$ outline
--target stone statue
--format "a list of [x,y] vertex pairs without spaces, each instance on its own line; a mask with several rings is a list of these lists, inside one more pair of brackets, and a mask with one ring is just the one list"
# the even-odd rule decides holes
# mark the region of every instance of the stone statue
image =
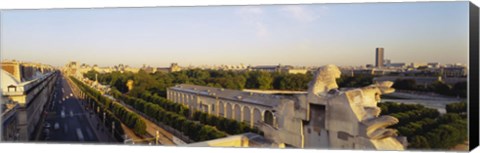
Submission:
[[277,143],[284,143],[303,148],[327,148],[364,149],[387,150],[405,150],[405,144],[400,142],[396,130],[386,127],[398,123],[398,119],[391,116],[379,116],[381,111],[377,104],[380,100],[380,95],[394,92],[392,86],[394,82],[380,82],[365,87],[339,91],[336,79],[340,77],[341,71],[334,65],[327,65],[318,69],[312,81],[310,83],[307,95],[298,95],[295,100],[287,101],[287,100],[275,108],[277,116],[278,123],[277,127],[273,127],[263,124],[258,124],[261,130],[265,132],[265,137],[272,139]]
[[314,94],[318,96],[324,96],[332,89],[337,89],[338,87],[337,82],[336,84],[336,79],[339,78],[341,73],[339,69],[334,65],[326,65],[326,66],[319,68],[312,81],[311,83],[310,81],[308,92]]
[[[317,90],[312,90],[308,93],[320,96],[319,100],[326,100],[326,129],[331,133],[337,133],[337,137],[330,136],[330,144],[332,148],[351,148],[362,147],[374,149],[403,150],[404,146],[396,139],[397,135],[397,131],[386,127],[399,123],[397,119],[391,116],[379,116],[381,111],[377,104],[380,100],[380,95],[394,92],[394,89],[392,88],[393,82],[387,81],[373,84],[368,86],[335,93],[323,91],[323,94],[318,94]],[[312,80],[313,89],[319,88],[316,86],[323,86],[324,89],[332,90],[338,87],[333,78],[339,78],[340,74],[338,68],[332,65],[328,65],[319,69],[316,75],[317,76],[316,80]],[[349,139],[343,140],[336,139],[340,133],[345,133]],[[329,80],[325,84],[325,79]]]

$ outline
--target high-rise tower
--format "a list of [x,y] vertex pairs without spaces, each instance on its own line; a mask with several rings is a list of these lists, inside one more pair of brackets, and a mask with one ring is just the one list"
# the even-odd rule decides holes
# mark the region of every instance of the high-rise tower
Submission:
[[375,66],[375,67],[380,68],[384,66],[384,48],[376,48]]

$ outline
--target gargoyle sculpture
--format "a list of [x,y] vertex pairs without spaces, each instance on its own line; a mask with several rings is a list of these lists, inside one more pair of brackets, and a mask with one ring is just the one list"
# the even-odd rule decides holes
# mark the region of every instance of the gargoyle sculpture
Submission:
[[338,140],[331,140],[337,138],[330,136],[330,143],[333,148],[339,147],[358,146],[375,149],[384,148],[390,150],[403,150],[404,146],[400,142],[396,140],[397,134],[396,130],[387,127],[398,123],[398,119],[391,116],[379,116],[381,109],[376,105],[380,100],[380,95],[391,93],[395,91],[392,87],[393,83],[389,81],[376,83],[365,87],[352,89],[340,92],[334,89],[339,88],[335,80],[340,77],[340,72],[336,66],[332,65],[328,65],[319,69],[314,80],[312,81],[309,92],[309,96],[315,95],[319,101],[325,100],[327,102],[316,102],[320,104],[326,103],[327,108],[326,114],[327,118],[326,123],[326,129],[332,133],[346,133],[352,137],[344,141]]
[[380,95],[394,92],[392,86],[394,82],[380,82],[364,87],[345,90],[340,90],[335,80],[340,77],[341,72],[337,66],[333,65],[327,65],[318,69],[312,81],[310,82],[307,94],[299,95],[292,99],[287,98],[272,109],[276,111],[277,125],[274,127],[260,123],[256,125],[264,132],[266,138],[270,139],[277,143],[283,143],[298,147],[307,148],[334,148],[357,149],[394,150],[405,150],[405,145],[398,140],[397,131],[386,127],[399,123],[397,119],[391,116],[379,116],[381,109],[376,105],[380,100]]

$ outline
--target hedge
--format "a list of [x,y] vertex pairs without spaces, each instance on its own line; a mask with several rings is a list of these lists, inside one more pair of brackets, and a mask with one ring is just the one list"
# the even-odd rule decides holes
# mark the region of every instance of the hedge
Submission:
[[[249,125],[243,122],[239,122],[235,120],[209,114],[204,112],[198,111],[194,111],[193,116],[190,118],[196,121],[200,121],[200,123],[216,127],[218,129],[232,135],[250,132],[258,133],[263,135],[264,134],[255,128],[250,128]],[[179,103],[176,103],[163,97],[161,97],[155,94],[153,95],[148,92],[143,92],[138,95],[138,98],[143,100],[146,102],[150,102],[156,104],[160,106],[167,111],[175,112],[178,114],[188,118],[191,110],[187,107]],[[118,90],[114,90],[114,94],[118,96],[122,95],[126,97],[126,95],[121,94]],[[127,98],[125,99],[131,99],[136,97]]]
[[121,100],[135,109],[154,119],[158,122],[160,122],[171,127],[180,131],[194,141],[202,141],[220,138],[228,136],[227,134],[211,126],[202,124],[203,123],[193,121],[188,119],[185,115],[188,115],[189,110],[182,106],[180,107],[174,103],[168,103],[170,102],[162,103],[170,110],[178,110],[176,111],[169,111],[165,109],[158,103],[148,102],[142,99],[133,97],[119,93],[116,89],[112,89],[112,95],[116,98]]
[[[146,125],[144,121],[136,114],[127,110],[126,108],[121,105],[117,103],[115,103],[111,100],[105,97],[99,92],[84,84],[75,78],[74,77],[70,77],[77,86],[79,86],[81,90],[85,93],[90,100],[93,100],[102,111],[111,118],[115,120],[119,120],[125,124],[128,127],[134,130],[134,132],[140,135],[144,135],[146,132]],[[115,126],[117,127],[121,127],[119,123]],[[99,115],[104,113],[98,113]],[[122,129],[120,128],[115,128],[118,129]],[[103,116],[99,117],[103,118]]]

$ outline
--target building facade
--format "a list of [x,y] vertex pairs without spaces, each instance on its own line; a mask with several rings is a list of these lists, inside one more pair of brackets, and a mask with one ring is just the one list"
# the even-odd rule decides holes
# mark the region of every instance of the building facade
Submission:
[[[252,127],[253,127],[256,122],[265,121],[267,114],[272,114],[272,108],[283,100],[281,96],[275,95],[250,92],[246,92],[234,90],[193,85],[181,84],[167,89],[167,99],[180,103],[190,108],[190,109],[200,111],[214,115],[236,120],[241,122],[245,122]],[[275,121],[275,117],[266,119],[271,120],[272,126]]]
[[[19,81],[15,75],[3,69],[1,71],[1,82],[2,98],[18,104],[18,108],[16,108],[18,135],[18,141],[25,141],[33,139],[32,135],[36,128],[40,122],[40,118],[44,110],[45,104],[51,100],[58,72],[50,67],[48,71],[42,70],[42,67],[17,62],[18,65],[12,65],[17,69],[12,72],[22,72],[21,68],[26,69],[30,69],[35,72],[36,76],[28,81]],[[28,76],[20,75],[21,78],[28,78]]]
[[18,122],[17,116],[19,107],[18,103],[15,103],[3,96],[2,95],[1,117],[0,115],[2,127],[1,128],[1,134],[0,141],[14,141],[18,140],[19,135]]

